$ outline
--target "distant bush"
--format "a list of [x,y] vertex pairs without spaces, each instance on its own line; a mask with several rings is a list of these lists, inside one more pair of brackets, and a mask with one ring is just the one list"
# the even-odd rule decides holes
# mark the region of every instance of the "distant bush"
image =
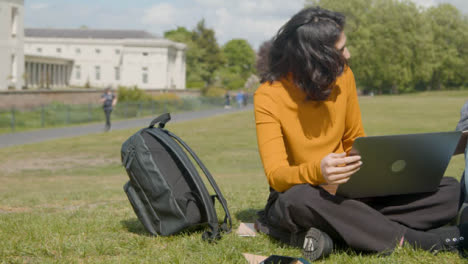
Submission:
[[152,100],[152,96],[144,92],[143,90],[139,89],[135,86],[132,88],[128,88],[123,86],[119,86],[118,91],[118,100],[119,102],[123,102],[150,101]]
[[221,97],[225,95],[226,91],[225,89],[218,87],[211,86],[202,90],[202,92],[203,96],[210,97]]
[[177,94],[173,93],[160,93],[162,94],[154,95],[152,96],[152,100],[157,101],[180,101],[180,98]]
[[187,81],[186,87],[189,89],[197,89],[204,88],[205,86],[205,82],[203,81]]

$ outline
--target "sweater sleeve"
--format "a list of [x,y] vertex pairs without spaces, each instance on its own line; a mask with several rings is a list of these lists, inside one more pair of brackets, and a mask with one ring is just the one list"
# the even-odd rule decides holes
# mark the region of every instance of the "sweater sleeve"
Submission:
[[298,184],[308,183],[313,185],[317,185],[325,182],[322,176],[320,166],[320,160],[317,160],[295,166],[291,166],[288,161],[288,157],[283,138],[280,121],[278,117],[278,106],[274,101],[271,95],[257,92],[254,96],[255,115],[257,135],[257,140],[260,154],[266,175],[270,186],[277,191],[281,192],[285,191],[291,187]]
[[349,71],[347,81],[348,96],[347,101],[346,112],[345,129],[342,141],[343,145],[344,151],[348,153],[352,148],[353,143],[356,138],[365,136],[364,130],[362,124],[361,113],[358,101],[357,92],[354,76],[352,72],[348,67],[347,71]]

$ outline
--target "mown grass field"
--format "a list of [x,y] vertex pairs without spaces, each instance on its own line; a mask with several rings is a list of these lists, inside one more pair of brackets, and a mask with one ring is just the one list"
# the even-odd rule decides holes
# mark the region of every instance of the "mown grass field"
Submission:
[[[241,253],[248,253],[267,256],[272,254],[300,256],[300,250],[280,244],[263,235],[255,237],[238,237],[235,232],[226,235],[216,245],[202,242],[200,232],[182,234],[170,237],[149,237],[134,214],[122,188],[127,179],[126,173],[120,164],[120,148],[122,143],[139,128],[113,132],[0,149],[0,263],[247,263]],[[255,212],[264,206],[268,193],[268,188],[257,151],[253,112],[245,112],[175,124],[168,124],[168,128],[180,136],[194,149],[214,175],[228,202],[235,229],[242,222],[254,222]],[[365,129],[368,135],[394,134],[453,130],[459,118],[459,110],[468,97],[468,92],[435,92],[400,96],[362,97],[360,101]],[[351,251],[338,251],[322,263],[467,263],[456,254],[444,253],[436,256],[423,251],[403,248],[386,257],[359,254]],[[459,179],[464,167],[463,156],[455,156],[445,174]]]

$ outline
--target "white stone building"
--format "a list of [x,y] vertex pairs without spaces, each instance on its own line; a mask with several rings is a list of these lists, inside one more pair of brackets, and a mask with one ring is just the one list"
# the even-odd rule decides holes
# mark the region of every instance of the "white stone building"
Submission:
[[23,38],[24,33],[23,28],[24,0],[0,0],[0,90],[13,89],[21,89],[24,83],[24,77],[23,73],[24,69]]
[[185,89],[186,68],[185,63],[185,45],[161,38],[156,37],[144,31],[130,30],[63,29],[25,29],[24,50],[26,58],[25,68],[26,86],[33,88],[40,87],[85,86],[97,87],[135,86],[142,89]]

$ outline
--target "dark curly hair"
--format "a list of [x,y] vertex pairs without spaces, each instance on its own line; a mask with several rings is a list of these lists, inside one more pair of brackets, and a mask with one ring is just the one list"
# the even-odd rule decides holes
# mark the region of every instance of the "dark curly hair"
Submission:
[[338,76],[342,74],[347,63],[346,59],[342,54],[335,46],[343,31],[345,23],[345,17],[342,13],[335,12],[317,7],[310,7],[302,10],[291,18],[278,32],[274,38],[269,52],[268,61],[268,69],[262,76],[262,82],[273,82],[292,74],[294,83],[306,93],[307,99],[312,100],[322,101],[327,99],[331,92],[332,85]]

